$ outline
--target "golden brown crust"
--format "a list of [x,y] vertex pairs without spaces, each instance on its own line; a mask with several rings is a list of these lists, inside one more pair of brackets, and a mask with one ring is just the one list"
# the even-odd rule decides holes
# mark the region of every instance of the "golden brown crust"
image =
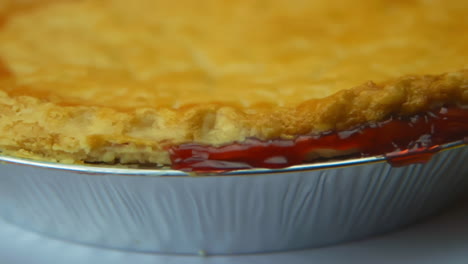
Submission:
[[0,95],[0,106],[2,114],[0,121],[1,136],[0,143],[5,152],[19,156],[66,162],[91,162],[150,163],[169,164],[169,159],[165,147],[186,142],[196,142],[217,145],[243,140],[247,137],[254,137],[262,139],[279,138],[290,138],[296,135],[313,133],[322,131],[347,129],[365,122],[381,120],[391,115],[407,115],[420,112],[447,103],[468,105],[468,70],[436,76],[412,76],[400,78],[380,85],[369,82],[356,88],[342,91],[323,99],[307,101],[296,107],[288,108],[284,107],[247,110],[217,104],[197,105],[176,109],[140,109],[122,112],[111,108],[82,106],[62,106],[46,101],[26,96],[9,97],[5,92]]
[[197,1],[197,7],[190,1],[181,6],[162,1],[138,0],[131,6],[124,0],[90,1],[53,1],[47,5],[11,15],[0,30],[0,143],[0,150],[13,155],[66,162],[170,163],[166,148],[174,144],[193,142],[220,145],[253,137],[262,139],[281,138],[330,130],[343,130],[366,122],[382,120],[391,115],[407,115],[428,110],[443,104],[468,105],[468,81],[466,35],[468,5],[461,1],[433,1],[424,5],[416,1],[362,1],[358,7],[353,1],[271,1],[258,8],[252,1]]

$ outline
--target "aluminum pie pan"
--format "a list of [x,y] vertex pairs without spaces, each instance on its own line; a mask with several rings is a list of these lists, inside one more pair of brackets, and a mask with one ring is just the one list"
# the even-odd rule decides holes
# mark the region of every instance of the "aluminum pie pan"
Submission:
[[51,237],[103,247],[135,251],[186,254],[231,254],[254,253],[300,249],[324,246],[359,239],[392,231],[436,213],[468,190],[468,148],[465,142],[461,141],[444,145],[439,152],[427,164],[414,164],[398,168],[388,165],[384,156],[297,166],[276,170],[261,169],[237,171],[203,177],[193,177],[184,172],[172,170],[151,170],[69,165],[33,161],[9,157],[0,157],[0,216],[9,222]]

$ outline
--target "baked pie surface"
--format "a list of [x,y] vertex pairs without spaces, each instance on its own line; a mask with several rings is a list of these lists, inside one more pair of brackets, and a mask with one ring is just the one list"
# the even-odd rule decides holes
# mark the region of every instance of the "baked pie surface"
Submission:
[[86,162],[171,164],[168,148],[185,143],[195,143],[220,146],[253,138],[265,140],[349,129],[364,123],[381,121],[393,115],[409,116],[445,105],[468,106],[468,17],[468,2],[462,0],[404,1],[379,0],[371,1],[320,0],[314,1],[286,0],[256,1],[247,0],[227,1],[82,0],[16,1],[7,0],[0,8],[0,148],[5,154],[38,159],[75,163]]

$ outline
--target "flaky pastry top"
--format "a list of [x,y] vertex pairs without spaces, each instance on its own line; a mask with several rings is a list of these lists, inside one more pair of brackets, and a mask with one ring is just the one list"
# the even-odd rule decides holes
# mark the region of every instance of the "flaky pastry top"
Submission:
[[461,0],[406,1],[386,0],[320,0],[312,1],[290,0],[225,0],[173,1],[151,0],[73,0],[23,1],[4,0],[0,7],[0,149],[16,155],[68,162],[96,161],[108,162],[169,164],[166,147],[187,142],[221,145],[254,137],[262,139],[285,138],[332,130],[345,130],[363,123],[382,120],[392,115],[408,115],[428,110],[444,104],[468,105],[468,33],[468,2]]

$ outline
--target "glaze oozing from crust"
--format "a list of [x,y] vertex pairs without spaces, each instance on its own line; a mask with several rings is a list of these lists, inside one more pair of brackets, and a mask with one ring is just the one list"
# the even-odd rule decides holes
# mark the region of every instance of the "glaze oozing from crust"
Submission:
[[251,137],[262,139],[287,138],[332,130],[345,130],[363,123],[383,120],[391,115],[411,115],[445,105],[468,105],[468,35],[467,2],[462,0],[406,1],[381,0],[360,2],[341,0],[294,1],[206,0],[198,1],[50,0],[37,5],[30,1],[6,1],[0,7],[0,15],[3,19],[0,29],[0,150],[12,155],[65,162],[149,163],[170,164],[167,147],[189,142],[220,146]]

